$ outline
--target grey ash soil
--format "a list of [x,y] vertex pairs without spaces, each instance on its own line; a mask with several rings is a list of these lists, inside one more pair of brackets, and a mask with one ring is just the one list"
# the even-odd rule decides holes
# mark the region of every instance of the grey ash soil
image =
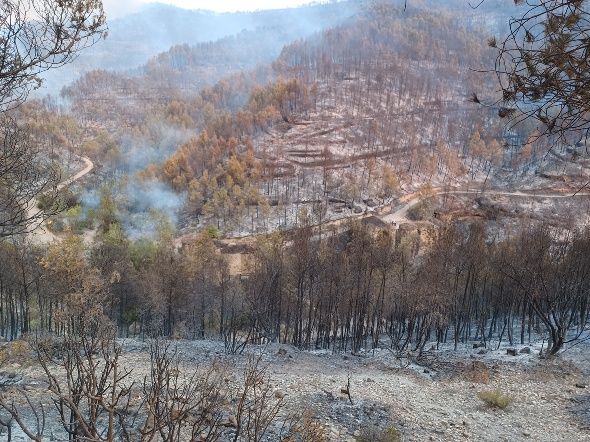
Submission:
[[[273,388],[285,395],[286,405],[285,412],[311,410],[325,430],[328,441],[354,441],[370,429],[397,428],[406,441],[590,441],[590,388],[585,388],[590,379],[590,343],[581,343],[554,359],[539,358],[540,345],[529,346],[530,354],[519,353],[524,346],[516,346],[517,356],[508,355],[505,347],[492,351],[474,349],[472,342],[454,351],[447,349],[429,351],[423,365],[397,358],[387,350],[381,349],[362,356],[300,351],[292,347],[274,344],[264,347],[249,347],[248,352],[263,353],[263,362],[267,364]],[[219,360],[231,366],[238,376],[247,359],[246,355],[234,356],[225,354],[222,343],[210,341],[179,341],[175,343],[187,370]],[[23,365],[14,363],[5,369],[5,375],[12,373],[22,377],[21,383],[34,398],[48,405],[49,399],[46,394],[41,372],[35,364]],[[135,377],[140,380],[149,366],[148,344],[137,340],[126,340],[122,342],[124,350],[124,366],[133,368]],[[505,411],[486,408],[476,394],[480,391],[497,389],[513,397],[513,402]],[[48,422],[48,432],[55,434],[52,440],[60,440],[58,422]],[[352,403],[341,391],[350,375]],[[485,373],[484,378],[474,378],[473,373]],[[270,434],[268,440],[276,440],[276,435]]]

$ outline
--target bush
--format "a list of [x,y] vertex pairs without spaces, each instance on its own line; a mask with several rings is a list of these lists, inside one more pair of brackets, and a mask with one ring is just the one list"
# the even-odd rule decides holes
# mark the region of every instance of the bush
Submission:
[[401,433],[396,427],[390,427],[384,430],[380,429],[368,428],[363,431],[362,435],[358,438],[358,442],[402,442],[402,437]]
[[23,365],[29,365],[33,359],[32,349],[29,343],[26,340],[20,339],[9,342],[3,345],[0,350],[0,366],[9,363],[17,363]]
[[483,391],[478,394],[478,396],[488,407],[493,408],[500,409],[504,410],[512,403],[513,399],[510,395],[504,395],[500,390],[495,390],[493,391]]
[[434,213],[433,205],[430,200],[422,200],[414,206],[409,209],[407,213],[408,218],[413,221],[423,221],[431,219]]
[[37,204],[37,208],[40,210],[44,211],[48,211],[52,209],[55,205],[56,203],[55,199],[45,194],[41,194],[37,199],[38,203]]
[[219,239],[220,237],[220,233],[218,229],[216,227],[210,226],[205,229],[205,235],[210,238],[213,239]]
[[63,189],[60,195],[61,204],[63,208],[67,210],[68,209],[76,208],[80,204],[80,200],[79,196],[68,189]]

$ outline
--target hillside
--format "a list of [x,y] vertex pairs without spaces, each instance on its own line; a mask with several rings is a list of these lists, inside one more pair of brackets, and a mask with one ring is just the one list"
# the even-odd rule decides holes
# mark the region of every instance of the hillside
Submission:
[[[100,1],[0,2],[0,237],[0,440],[64,440],[98,442],[215,442],[590,441],[590,174],[587,61],[590,1],[424,0],[334,0],[298,8],[222,14],[151,4],[135,14],[105,23]],[[26,99],[45,70],[50,70],[54,95]],[[108,23],[111,36],[87,49],[86,44],[104,35]],[[41,20],[30,19],[33,5]]]
[[185,45],[191,46],[226,38],[248,31],[255,31],[260,28],[277,29],[277,33],[258,36],[265,43],[271,54],[280,50],[284,42],[280,36],[285,30],[294,39],[304,37],[324,28],[334,25],[356,13],[358,7],[356,1],[347,1],[340,5],[320,5],[291,9],[235,13],[216,13],[208,11],[190,10],[162,4],[148,4],[139,12],[110,21],[108,37],[93,46],[83,53],[71,64],[58,71],[50,71],[44,75],[45,84],[36,95],[56,94],[65,86],[92,70],[129,71],[145,64],[150,59],[174,46]]
[[[356,13],[349,2],[268,13],[277,20],[312,12],[330,22],[343,22],[302,40],[300,27],[261,27],[207,43],[175,46],[151,58],[146,64],[129,72],[92,71],[63,90],[62,96],[67,99],[76,115],[90,127],[106,129],[119,145],[118,153],[105,158],[106,169],[116,174],[137,174],[143,182],[162,181],[178,193],[168,214],[184,233],[214,225],[226,235],[239,236],[295,227],[308,216],[323,222],[374,213],[387,213],[401,197],[451,187],[498,186],[510,191],[512,182],[526,182],[529,188],[552,185],[535,181],[537,176],[550,176],[558,157],[543,157],[546,142],[527,143],[534,129],[521,124],[507,133],[495,109],[485,110],[469,101],[474,92],[487,97],[494,94],[494,77],[482,72],[494,63],[493,51],[487,45],[488,32],[479,29],[483,19],[497,32],[506,18],[498,2],[486,3],[482,9],[466,9],[454,0],[434,14],[432,1],[415,4],[404,10],[388,3],[360,6]],[[449,211],[441,207],[426,210],[428,219],[434,211]],[[95,191],[86,200],[97,201]],[[144,160],[135,159],[142,149]]]

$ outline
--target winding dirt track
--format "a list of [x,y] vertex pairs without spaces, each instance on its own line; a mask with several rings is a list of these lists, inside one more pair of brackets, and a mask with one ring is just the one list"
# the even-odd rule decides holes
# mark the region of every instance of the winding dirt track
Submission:
[[[469,195],[492,196],[501,196],[527,198],[554,199],[562,199],[582,197],[590,197],[590,192],[572,194],[568,193],[539,193],[519,191],[511,192],[490,190],[486,191],[469,189],[467,190],[439,190],[434,192],[433,196],[452,195]],[[405,203],[390,214],[380,217],[384,222],[392,224],[397,224],[408,221],[407,214],[410,209],[417,205],[421,201],[421,197],[415,196],[405,202]]]
[[[35,225],[34,223],[31,227],[31,233],[29,234],[29,238],[35,245],[44,245],[58,240],[60,238],[46,228],[45,221],[40,221]],[[93,162],[88,157],[82,156],[77,157],[85,163],[85,167],[80,171],[57,185],[57,191],[61,190],[82,178],[93,170],[95,166]],[[27,210],[27,218],[32,219],[37,215],[38,211],[37,207],[38,203],[37,199],[31,200],[31,202]]]
[[[322,225],[322,231],[326,232],[332,229],[337,229],[345,225],[351,220],[361,220],[370,217],[376,217],[388,224],[398,226],[403,223],[412,222],[407,216],[410,209],[418,204],[424,198],[414,193],[402,197],[402,204],[396,208],[390,213],[385,215],[379,215],[373,212],[349,216],[335,220],[326,222]],[[533,191],[516,191],[510,192],[498,190],[486,190],[476,189],[454,190],[434,189],[433,193],[429,196],[456,195],[501,196],[517,198],[548,199],[563,199],[583,197],[590,197],[590,192],[578,193],[546,193],[548,192],[536,193]],[[220,240],[227,245],[235,245],[253,242],[259,234],[253,234],[240,237],[227,238]],[[190,233],[176,239],[177,246],[180,246],[186,240],[194,237],[196,234]],[[313,226],[317,229],[320,226]]]

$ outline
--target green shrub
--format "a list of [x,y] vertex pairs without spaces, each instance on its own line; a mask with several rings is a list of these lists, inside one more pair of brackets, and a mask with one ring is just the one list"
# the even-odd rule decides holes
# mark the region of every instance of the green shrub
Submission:
[[38,202],[37,206],[39,210],[48,211],[50,210],[54,207],[56,203],[55,199],[47,195],[43,194],[42,194],[37,198]]
[[402,442],[402,436],[400,431],[394,427],[390,427],[384,430],[382,429],[368,428],[363,431],[361,436],[356,440],[359,442]]
[[483,391],[478,393],[478,397],[490,408],[495,408],[504,410],[512,403],[513,399],[511,396],[503,394],[500,390],[494,390],[492,391]]
[[220,233],[218,229],[216,227],[210,226],[205,229],[205,235],[212,239],[219,239],[220,237]]

